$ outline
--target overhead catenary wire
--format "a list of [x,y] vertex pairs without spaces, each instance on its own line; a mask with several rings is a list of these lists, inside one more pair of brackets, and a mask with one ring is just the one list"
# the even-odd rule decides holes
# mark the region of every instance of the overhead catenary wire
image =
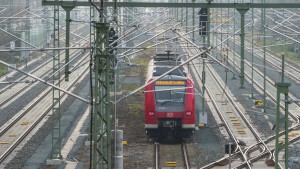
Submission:
[[179,65],[174,67],[171,69],[167,71],[161,75],[157,77],[156,77],[150,82],[149,82],[142,86],[129,93],[128,95],[124,96],[115,102],[113,102],[113,104],[117,104],[119,102],[136,93],[143,89],[149,85],[153,83],[167,75],[173,71],[179,68],[193,60],[198,57],[202,55],[201,54],[205,53],[211,50],[212,49],[211,47],[207,49],[192,57],[191,57]]
[[53,87],[54,88],[70,95],[86,103],[90,103],[90,101],[81,97],[66,90],[50,83],[32,74],[28,73],[9,64],[1,60],[0,59],[0,63],[1,63],[9,67],[10,68],[20,72],[33,78],[36,79],[36,80],[48,85],[49,86]]

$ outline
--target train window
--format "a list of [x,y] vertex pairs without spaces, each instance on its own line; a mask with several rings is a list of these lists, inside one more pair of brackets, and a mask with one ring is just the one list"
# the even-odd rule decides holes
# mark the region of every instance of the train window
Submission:
[[156,107],[156,111],[161,112],[181,112],[184,110],[185,96],[184,94],[186,89],[184,87],[186,86],[155,86],[155,95]]

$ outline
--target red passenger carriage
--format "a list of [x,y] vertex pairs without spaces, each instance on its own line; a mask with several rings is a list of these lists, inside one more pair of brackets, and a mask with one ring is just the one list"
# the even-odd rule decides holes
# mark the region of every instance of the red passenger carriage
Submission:
[[[193,81],[187,73],[187,69],[185,67],[181,67],[151,84],[145,88],[145,131],[150,137],[157,138],[162,138],[171,136],[174,138],[187,138],[191,137],[195,129],[195,108],[194,85]],[[154,60],[150,60],[148,74],[146,83],[150,82],[154,79],[182,62],[174,55],[169,54],[157,54]]]

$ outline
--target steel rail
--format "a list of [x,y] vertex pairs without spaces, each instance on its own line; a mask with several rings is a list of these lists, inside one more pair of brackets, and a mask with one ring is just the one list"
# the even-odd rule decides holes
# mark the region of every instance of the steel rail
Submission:
[[[254,135],[259,142],[262,142],[262,143],[267,150],[271,153],[270,150],[266,144],[264,144],[262,139],[261,138],[258,133],[247,119],[245,116],[238,107],[233,100],[229,95],[227,91],[225,91],[225,92],[227,96],[231,101],[235,108],[242,118]],[[200,74],[196,68],[196,70],[199,77],[200,77]],[[221,84],[219,80],[217,80],[220,86],[221,86]],[[193,43],[192,44],[197,47],[197,45]],[[208,67],[211,72],[212,74],[212,70]],[[215,78],[216,80],[216,76],[213,74]],[[188,42],[192,43],[189,41],[188,41]],[[244,159],[247,160],[247,158]],[[195,65],[194,66],[195,68]]]
[[210,51],[213,48],[208,48],[208,49],[198,54],[191,57],[190,58],[179,65],[174,67],[171,69],[167,71],[161,75],[157,77],[155,77],[152,81],[145,84],[131,92],[125,96],[124,96],[118,100],[114,102],[113,103],[113,104],[117,104],[117,103],[134,94],[143,89],[149,85],[153,83],[167,75],[173,71],[179,68],[193,60],[197,58],[202,54]]
[[159,143],[155,142],[155,169],[159,169]]
[[[9,148],[9,149],[4,152],[0,157],[0,163],[2,163],[16,147],[26,138],[29,134],[39,123],[52,109],[52,105],[49,105],[46,109],[42,114],[43,115],[39,116],[37,120],[22,134],[20,138],[13,143]],[[79,75],[67,88],[67,90],[70,90],[81,77]],[[81,74],[83,74],[89,70],[89,66],[85,66],[87,67],[82,71],[83,73]],[[13,121],[15,124],[20,119],[22,118],[17,118],[19,119]],[[61,96],[61,98],[65,96],[66,94],[67,93],[63,93]],[[37,102],[44,98],[45,96],[41,98],[34,102]],[[1,137],[4,133],[3,130],[2,132],[1,130]],[[49,89],[48,92],[49,93],[52,89]],[[34,106],[30,106],[31,109]],[[5,130],[6,131],[9,129]]]
[[[180,37],[181,36],[176,36],[174,37],[161,42],[148,46],[143,49],[136,50],[136,51],[126,54],[122,55],[125,56],[132,55],[136,53],[141,52],[144,50],[146,50],[151,48],[162,44],[176,39]],[[185,35],[192,33],[194,31],[190,31],[184,34]],[[196,30],[195,28],[195,31],[200,29],[201,28],[197,28]]]
[[[146,40],[141,42],[141,43],[138,44],[133,47],[134,48],[138,47],[147,42],[153,39],[169,30],[173,29],[171,28],[177,26],[183,22],[178,22],[180,23],[177,23],[171,27],[153,36]],[[126,51],[118,55],[121,55],[122,58],[122,55],[126,54],[128,51]],[[142,35],[141,33],[140,35]]]
[[[299,120],[299,116],[295,115],[290,112],[289,111],[289,115],[296,121],[296,124],[295,125],[290,127],[288,130],[288,132],[292,131],[298,128],[299,130],[300,125],[298,124],[300,124]],[[275,135],[274,135],[263,141],[265,143],[267,143],[271,141],[274,141],[275,137]],[[267,96],[269,96],[274,102],[275,98],[273,97],[267,92]],[[255,80],[254,82],[260,89],[261,91],[262,89],[261,85],[260,87],[259,85]],[[285,131],[283,131],[278,134],[281,136],[286,133],[285,132]],[[274,84],[268,79],[267,77],[267,81],[272,84]],[[246,75],[249,79],[251,77],[246,73]],[[282,104],[279,105],[281,106],[279,107],[284,108]],[[262,73],[258,72],[260,75],[261,77],[262,75]],[[248,61],[246,61],[246,65],[247,64],[249,65]],[[253,148],[250,146],[248,149],[249,149]],[[298,140],[300,137],[297,137]],[[252,145],[252,146],[256,146],[257,145]],[[257,144],[263,143],[261,142]],[[238,66],[237,63],[236,66]],[[257,71],[256,68],[255,71]],[[273,160],[275,161],[274,158]],[[231,62],[233,62],[232,60]],[[298,103],[297,104],[298,106]]]
[[[168,20],[161,23],[156,26],[153,27],[143,32],[138,35],[137,35],[122,43],[117,45],[116,47],[122,46],[123,45],[128,42],[133,40],[146,33],[149,32],[154,29],[172,20],[173,19],[168,19]],[[121,53],[122,56],[124,53]],[[161,18],[156,19],[158,20]]]
[[[163,43],[165,43],[172,40],[179,38],[179,37],[187,35],[194,32],[195,31],[199,30],[201,28],[196,28],[198,29],[195,29],[191,31],[187,32],[184,34],[180,36],[176,36],[167,40],[161,42],[156,44],[154,44],[145,48],[146,49],[141,49],[127,54],[123,54],[127,56],[129,55],[133,55],[134,54],[150,48],[154,47]],[[212,31],[223,25],[223,23],[218,25],[213,29],[212,30]],[[230,18],[230,19],[231,20],[233,17]]]
[[[289,111],[288,111],[290,116],[298,123],[300,123],[300,120],[298,115],[295,115]],[[269,92],[266,92],[267,96],[271,98],[275,103],[276,99],[276,98],[272,96]],[[271,86],[275,87],[275,82],[274,84],[270,78],[266,78],[267,82],[268,82],[272,85]],[[263,90],[263,87],[260,86],[257,81],[254,80],[254,84],[261,90]],[[263,73],[256,69],[253,70],[262,77],[263,75]],[[246,59],[245,63],[249,66],[251,66],[249,62]],[[233,61],[229,58],[230,61],[238,67],[239,65],[235,63],[233,63]],[[246,73],[245,73],[249,79],[251,79],[250,75],[249,75]],[[280,107],[284,109],[284,105],[282,104],[280,104]]]
[[[71,31],[70,30],[70,34],[73,34],[75,36],[79,37],[79,38],[88,42],[89,42],[89,40],[84,38],[85,37],[82,37],[79,35]],[[48,21],[48,20],[42,18],[42,20],[51,24],[51,25],[55,25],[53,23]],[[26,11],[29,13],[35,16],[39,16],[40,18],[40,15],[38,15],[29,11]],[[65,31],[67,30],[61,26],[59,26],[59,28]]]
[[190,169],[188,158],[187,149],[186,148],[186,144],[184,141],[182,144],[183,158],[185,159],[183,160],[185,164],[186,169]]
[[[31,73],[34,73],[44,66],[46,65],[54,59],[52,58],[48,60],[39,66],[29,72],[29,73],[33,74]],[[9,85],[6,87],[0,90],[0,94],[1,94],[7,90],[8,89],[14,86],[16,84],[13,84]],[[26,78],[28,77],[26,76],[22,76],[24,77],[20,77],[20,78],[16,80],[20,81],[25,79]],[[60,54],[62,55],[65,51],[62,51]]]
[[[216,103],[216,102],[212,96],[211,91],[210,93],[210,89],[206,88],[208,95],[212,102],[220,118],[226,127],[226,129],[231,138],[232,138],[238,147],[238,148],[240,152],[246,161],[247,158],[243,155],[242,151],[243,152],[240,146],[239,145],[237,140],[230,127],[229,126],[229,125],[225,119],[225,118],[221,112],[221,111]],[[200,79],[201,81],[202,79],[201,75],[195,65],[194,61],[192,61],[192,66],[193,64],[194,69],[191,70],[194,70]],[[185,37],[185,40],[191,43],[195,46],[196,46],[195,44],[191,42],[187,39]],[[178,31],[177,33],[179,34]],[[250,167],[250,164],[249,165]]]
[[[269,152],[264,152],[254,157],[249,160],[251,163],[255,162],[264,157],[269,154],[267,153]],[[296,137],[295,138],[290,140],[288,143],[289,144],[295,143],[296,141],[300,140],[300,136]],[[243,163],[238,166],[237,168],[243,168],[245,165],[244,161]],[[271,151],[274,152],[275,152],[275,148],[272,148]],[[282,168],[280,165],[279,166]],[[275,136],[274,137],[275,139]]]
[[[266,80],[273,86],[275,86],[275,85],[272,81],[271,79],[267,78]],[[296,115],[292,115],[292,116],[295,121],[299,121],[298,117]],[[263,75],[259,70],[255,69],[254,71],[258,73],[260,76],[264,76]],[[231,62],[233,64],[237,66],[239,66],[238,64],[233,62],[232,59],[229,58],[229,59]],[[245,60],[245,63],[250,67],[251,67],[250,63],[248,62],[250,61]],[[274,98],[271,100],[275,101],[276,99],[269,94],[267,93],[270,98]],[[236,53],[235,55],[239,56],[239,54],[233,51],[231,52]],[[295,97],[291,96],[289,96],[290,98],[295,99]],[[270,53],[269,55],[275,59],[277,58],[275,57],[273,57]],[[300,104],[299,103],[295,103],[299,106],[300,108]],[[281,107],[282,108],[284,108],[282,104]],[[246,77],[250,78],[249,75]],[[300,82],[300,79],[297,81]],[[259,86],[257,83],[255,84]],[[226,44],[225,47],[226,45],[228,49],[228,47]],[[292,68],[292,66],[289,67]],[[299,72],[299,70],[296,71]],[[261,88],[260,88],[261,90],[263,89]],[[295,67],[294,69],[296,69]]]
[[[29,110],[38,104],[38,102],[40,100],[44,98],[48,94],[53,90],[51,88],[47,90],[43,95],[36,99],[38,100],[38,101],[34,102],[34,103],[29,105],[29,109],[28,107],[27,110],[23,111],[23,113],[22,113],[9,124],[7,125],[3,128],[2,129],[0,132],[0,136],[2,136],[7,130],[11,128],[12,124],[13,125],[27,113],[29,112]],[[63,77],[61,77],[60,82],[62,82],[64,80]],[[82,62],[80,61],[78,62],[76,63],[79,64]],[[82,60],[82,61],[86,59],[85,58],[83,59]]]
[[[246,156],[242,153],[243,151],[240,146],[239,147],[238,141],[233,133],[233,132],[229,126],[229,125],[224,116],[221,112],[222,112],[218,106],[215,99],[214,99],[210,90],[211,89],[206,88],[207,93],[218,114],[220,118],[224,124],[224,125],[226,129],[226,130],[231,138],[237,146],[237,148],[244,159],[246,162],[247,160]],[[196,73],[201,80],[201,74],[200,74],[195,66],[195,64],[193,64],[194,68],[196,72]],[[248,164],[247,165],[251,168],[250,166],[252,165]]]
[[[263,142],[263,140],[255,129],[251,124],[234,101],[233,99],[225,89],[225,93],[231,102],[234,106],[237,111],[242,118],[245,123],[254,135],[256,138],[258,142],[259,143],[261,143],[264,147],[262,148],[267,149],[268,153],[272,153],[268,146]],[[244,153],[247,154],[249,149],[245,149]],[[210,67],[208,65],[208,69],[211,71],[212,71]],[[218,82],[220,86],[221,85],[220,81],[217,80],[217,82]],[[217,76],[213,73],[212,72],[213,76]],[[256,145],[259,146],[259,144]],[[265,151],[264,149],[263,152]]]
[[[299,120],[297,116],[293,117],[292,115],[293,119],[294,118],[295,121],[297,121],[297,124],[289,128],[289,131],[291,131],[295,129],[295,128],[299,128],[299,121],[298,123]],[[275,137],[276,136],[272,136],[268,139],[264,140],[265,144],[266,143],[270,141],[270,139],[274,139]],[[285,131],[283,131],[279,134],[281,135],[285,133]],[[250,75],[246,74],[248,78],[250,77],[248,76]],[[298,137],[294,139],[299,139],[300,137]],[[269,81],[272,85],[274,83],[272,83]],[[257,83],[256,81],[256,85],[260,86],[257,84]],[[257,144],[254,145],[251,146],[256,146]],[[250,146],[248,149],[249,149],[252,147]],[[249,66],[248,60],[247,63]],[[261,142],[259,143],[258,144],[259,144],[263,143]],[[233,63],[232,59],[231,62]],[[297,118],[295,120],[295,117]],[[261,73],[260,75],[262,76]]]
[[[299,77],[297,77],[294,73],[289,71],[285,71],[285,74],[289,75],[292,80],[293,78],[296,82],[300,80]],[[285,67],[287,67],[300,74],[300,70],[297,68],[291,65],[292,64],[285,63]],[[272,65],[278,69],[274,69],[276,70],[281,71],[281,67],[278,65],[277,65],[273,62],[267,59],[266,61],[271,65]],[[280,58],[276,57],[270,53],[267,53],[268,56],[275,60],[279,62],[281,62]],[[254,52],[258,58],[262,58],[262,56],[255,51]],[[264,51],[260,48],[255,48],[261,52]],[[296,98],[292,96],[288,96],[291,97],[293,99],[294,99]],[[236,42],[236,43],[240,44],[237,42]],[[300,107],[300,104],[299,105]]]
[[16,68],[5,62],[0,60],[0,64],[1,63],[9,67],[10,68],[20,72],[33,78],[56,89],[66,93],[84,102],[89,104],[90,102],[90,101],[81,97],[66,90],[62,88],[58,87],[57,86],[47,82],[47,81],[44,80],[36,76],[26,72],[17,68]]
[[[13,98],[20,94],[21,93],[26,89],[33,85],[33,83],[29,83],[29,84],[21,88],[16,91],[15,92],[15,93],[4,100],[0,102],[0,107],[1,107],[8,102]],[[7,90],[11,90],[9,88],[13,87],[13,86],[17,84],[13,84],[8,86],[5,89],[5,90],[1,90],[1,93],[0,94],[5,92]],[[39,70],[40,68],[44,66],[44,64],[35,69],[34,70],[33,72],[35,72]],[[50,72],[46,71],[41,75],[39,77],[41,78],[48,73]],[[20,79],[25,79],[28,77],[24,76]],[[52,60],[48,61],[48,64],[50,61]],[[79,56],[82,54],[77,55]],[[78,52],[77,50],[76,52]]]
[[[2,106],[10,100],[8,99],[10,99],[14,97],[20,93],[23,92],[21,91],[27,88],[31,85],[33,84],[29,84],[25,86],[23,87],[25,88],[20,89],[14,94],[9,97],[9,98],[4,100],[0,102],[0,106]],[[54,59],[52,58],[48,60],[36,68],[34,69],[30,72],[28,72],[32,74],[34,73],[40,69],[44,66],[51,62]],[[17,84],[14,83],[12,84],[11,84],[0,90],[0,94],[4,93],[5,91],[10,89],[11,88]],[[27,76],[24,76],[20,78],[19,77],[18,81],[23,80],[27,78]],[[81,51],[75,51],[71,54],[74,55],[75,55],[79,53]],[[47,71],[41,75],[40,76],[41,79],[45,74],[49,73]],[[62,54],[66,51],[62,51],[61,54]],[[48,77],[48,78],[49,79],[51,76]],[[80,55],[81,54],[77,55],[80,56]],[[71,59],[70,63],[72,61]]]

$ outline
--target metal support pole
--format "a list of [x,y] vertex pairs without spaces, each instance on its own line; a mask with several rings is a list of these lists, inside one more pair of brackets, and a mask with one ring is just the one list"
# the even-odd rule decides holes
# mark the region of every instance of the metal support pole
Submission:
[[[178,14],[179,10],[177,6],[176,8],[176,20],[178,23],[178,17],[179,19]],[[177,4],[179,0],[176,0],[176,2]]]
[[[183,9],[185,9],[181,7],[181,21],[183,21]],[[183,2],[183,0],[180,1]]]
[[240,81],[240,88],[244,88],[244,79],[245,81],[244,76],[244,50],[245,46],[244,44],[245,32],[244,34],[245,28],[244,29],[245,23],[245,13],[250,9],[248,8],[239,8],[237,9],[238,11],[241,15],[241,32],[240,36],[241,40],[241,59],[240,66],[241,70],[240,75],[241,80]]
[[[261,28],[260,26],[260,31],[262,34],[264,27],[263,28],[264,24],[263,22],[265,21],[263,21],[264,15],[264,8],[261,8],[261,26],[260,24]],[[261,0],[261,4],[265,3],[264,2],[264,0]]]
[[[192,19],[193,24],[192,25],[193,28],[191,29],[193,30],[192,35],[192,41],[194,44],[195,40],[195,27],[194,29],[195,23],[195,8],[193,8]],[[195,1],[196,0],[192,0],[193,4]]]
[[116,143],[114,146],[116,150],[115,157],[115,165],[114,169],[123,169],[123,143],[122,145],[123,137],[123,131],[118,129],[116,133],[114,129],[113,133],[115,133],[116,137],[114,138]]
[[[234,35],[233,38],[234,38],[233,41],[233,69],[236,70],[236,65],[235,67],[236,59],[236,35]],[[234,16],[233,27],[233,31],[235,34],[236,30],[236,10],[232,11],[234,12]],[[234,72],[233,74],[232,80],[233,78],[233,80],[236,79]],[[237,0],[234,0],[234,4],[236,1]]]
[[[96,86],[94,86],[96,82],[95,81],[94,70],[95,62],[96,62],[93,57],[93,55],[95,51],[92,51],[95,49],[90,49],[90,87],[90,96],[92,101],[94,100],[95,90],[94,92],[95,87]],[[91,47],[95,45],[94,43],[95,41],[95,28],[93,27],[93,23],[95,19],[95,10],[93,6],[90,6],[90,44]],[[92,167],[93,161],[92,163],[93,151],[93,135],[92,133],[94,129],[93,130],[93,126],[94,108],[93,102],[91,102],[91,108],[90,115],[91,113],[90,119],[91,117],[90,140],[90,164],[89,168],[91,169]]]
[[[249,98],[254,99],[254,81],[253,77],[254,71],[254,66],[253,68],[254,64],[254,55],[253,57],[254,53],[254,10],[252,7],[251,11],[252,15],[252,21],[251,36],[252,34],[251,39],[251,55],[252,53],[251,58],[251,97]],[[253,0],[251,0],[251,3],[253,3]]]
[[[118,130],[117,129],[118,125],[117,116],[117,104],[114,104],[113,111],[114,109],[114,116],[113,114],[114,120],[114,134],[110,137],[114,139],[113,144],[114,142],[114,149],[111,153],[114,158],[112,158],[112,168],[117,169],[123,169],[123,147],[122,143],[123,137],[123,132]],[[115,60],[116,60],[116,52],[118,51],[115,51],[112,57],[113,57],[114,61],[113,61],[112,65],[114,69],[113,74],[114,84],[113,91],[114,89],[114,102],[116,102],[117,98],[116,92],[117,90],[117,72],[115,69],[118,66]],[[121,28],[118,28],[118,20],[117,16],[118,16],[117,4],[117,0],[114,0],[113,15],[114,16],[113,23],[115,26],[116,33],[120,35],[121,33]],[[122,18],[119,18],[121,21],[122,24]]]
[[[207,43],[208,47],[209,47],[211,43],[210,40],[210,27],[211,21],[210,23],[211,17],[210,19],[211,14],[209,6],[207,9],[207,13],[208,17],[207,20],[208,18],[207,23]],[[210,3],[214,0],[206,0],[208,4],[209,3]]]
[[[222,58],[224,55],[223,56],[224,49],[223,51],[224,46],[223,48],[223,43],[221,43],[220,50],[221,48],[220,52],[221,50],[220,54],[221,53],[221,59],[224,61],[224,58]],[[223,23],[223,8],[221,8],[220,11],[220,17],[221,19],[220,18],[222,25]],[[221,35],[220,39],[221,37],[221,42],[223,42],[223,32],[222,34],[223,30],[223,24],[220,28],[221,29],[221,33],[220,37]],[[216,41],[219,37],[219,36],[217,33],[216,38],[217,36]],[[221,3],[223,3],[222,0],[221,1]],[[217,40],[216,43],[217,45]]]
[[[94,169],[103,168],[112,169],[111,140],[111,124],[110,101],[110,97],[109,92],[112,85],[112,64],[115,60],[109,56],[109,23],[106,23],[104,16],[104,10],[103,1],[100,2],[99,17],[100,22],[95,22],[95,18],[90,18],[96,31],[94,32],[92,28],[90,30],[91,33],[90,40],[96,39],[95,40],[93,52],[94,56],[91,60],[91,78],[91,84],[92,89],[91,92],[91,97],[93,100],[91,116],[91,159],[90,168]],[[94,17],[94,8],[90,8],[90,13],[91,17]],[[91,46],[93,43],[91,41]]]
[[[288,169],[288,102],[288,87],[292,84],[288,83],[275,83],[275,85],[277,88],[277,92],[276,111],[276,122],[275,127],[276,133],[275,152],[275,169],[278,169],[279,167],[279,152],[283,149],[285,149],[285,155],[284,153],[285,159],[285,169]],[[285,139],[284,144],[280,143],[279,144],[279,140],[280,134],[279,136],[280,131],[280,127],[283,125],[284,125],[285,135]],[[280,109],[280,103],[281,99],[280,95],[283,94],[284,94],[285,106],[284,111],[284,116],[281,114]]]
[[[186,19],[185,17],[186,25],[186,32],[188,32],[188,8],[186,8]],[[185,1],[188,2],[188,0]]]
[[93,144],[92,168],[95,169],[99,168],[99,167],[111,169],[112,166],[111,161],[111,128],[110,97],[109,93],[112,80],[112,69],[111,69],[114,59],[110,58],[108,49],[109,43],[108,38],[109,24],[104,22],[95,22],[96,34],[96,52],[94,57],[95,61],[94,71],[95,73],[94,88],[94,97],[95,103],[93,106],[93,120],[92,124],[93,124],[92,138]]
[[44,46],[49,48],[50,46],[51,40],[51,36],[50,31],[51,33],[50,28],[50,22],[49,17],[46,16],[49,16],[50,14],[49,10],[47,6],[46,5],[43,9],[44,16],[48,18],[46,18],[46,19],[45,21],[45,25],[44,29],[46,30],[45,33],[46,39],[45,37],[46,41],[46,46]]
[[[264,45],[263,50],[263,80],[264,78],[263,85],[263,93],[264,91],[263,98],[263,112],[266,113],[266,96],[267,98],[266,89],[266,46],[265,48],[266,44],[266,34],[265,30],[266,32],[265,23],[266,17],[265,10],[267,9],[263,9],[262,26],[263,40],[263,47]],[[265,3],[265,0],[263,0],[263,3]]]
[[231,143],[229,143],[229,169],[231,169]]
[[[29,18],[26,22],[25,29],[25,41],[29,43],[30,43],[30,20]],[[30,0],[26,0],[26,17],[30,17]],[[24,58],[26,65],[27,68],[27,60],[29,56],[29,51],[25,51]],[[28,44],[25,44],[26,47],[29,47]]]
[[[70,21],[71,23],[70,14],[71,10],[76,6],[62,6],[62,7],[66,12],[66,36],[65,47],[70,47]],[[67,64],[69,61],[69,49],[66,49],[65,52],[65,81],[69,81],[69,75],[70,73],[69,68],[69,64]]]
[[[99,76],[99,71],[98,70],[100,62],[100,55],[99,50],[96,50],[95,53],[94,60],[95,58],[94,65],[94,78],[93,85],[94,89],[93,90],[94,94],[93,97],[95,101],[94,106],[93,104],[92,121],[92,146],[93,144],[92,153],[92,158],[91,156],[92,161],[91,164],[93,169],[97,169],[98,161],[102,160],[98,156],[98,151],[97,153],[98,147],[98,129],[100,126],[100,119],[101,115],[100,104],[100,86],[98,78]],[[96,36],[95,45],[97,47],[99,46],[100,38],[100,25],[96,23],[95,28],[96,33],[95,31]]]
[[[202,112],[204,112],[205,108],[205,96],[204,98],[205,94],[205,79],[206,81],[205,74],[205,57],[202,58],[203,62],[202,77]],[[203,38],[203,44],[205,44],[205,35]],[[206,53],[204,53],[203,56],[206,56]],[[199,119],[198,117],[197,119]]]
[[284,80],[284,68],[285,56],[286,55],[282,54],[282,72],[281,81],[283,84]]
[[[61,141],[60,124],[61,126],[60,119],[60,90],[53,88],[53,94],[52,115],[52,124],[53,122],[52,131],[52,149],[50,159],[62,159],[61,150]],[[56,86],[60,87],[60,72],[58,71],[60,68],[60,53],[58,50],[54,50],[53,57],[53,73],[57,72],[57,73],[53,75],[53,82]],[[60,46],[59,37],[60,32],[59,29],[59,6],[54,6],[54,31],[53,35],[54,39],[54,48]]]

